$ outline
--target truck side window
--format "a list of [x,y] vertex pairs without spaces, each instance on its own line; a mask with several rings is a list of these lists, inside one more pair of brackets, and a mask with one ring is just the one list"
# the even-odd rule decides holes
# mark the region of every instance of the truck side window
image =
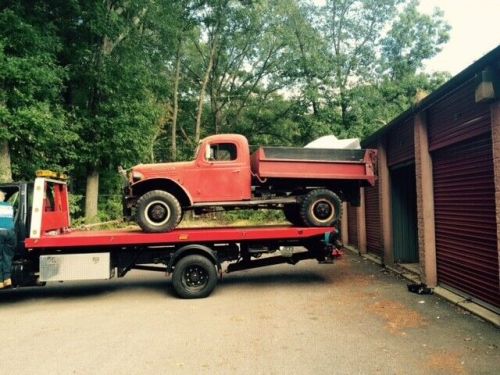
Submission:
[[7,200],[13,207],[15,215],[17,215],[17,211],[19,206],[19,191],[17,191],[13,193]]
[[12,205],[14,213],[14,221],[18,222],[17,221],[18,212],[19,204],[19,191],[17,187],[9,188],[11,187],[3,189],[6,194],[6,202],[10,203]]
[[210,161],[231,161],[237,159],[237,149],[235,144],[231,143],[221,143],[219,144],[214,144],[210,145]]
[[53,185],[51,184],[46,184],[44,202],[44,210],[47,211],[54,211],[55,206],[54,202],[54,198]]

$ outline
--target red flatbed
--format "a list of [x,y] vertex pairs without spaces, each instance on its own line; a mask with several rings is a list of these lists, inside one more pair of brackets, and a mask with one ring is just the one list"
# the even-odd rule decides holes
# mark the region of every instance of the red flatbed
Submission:
[[139,245],[172,245],[186,243],[213,243],[255,241],[262,241],[304,239],[320,236],[336,230],[330,227],[302,227],[280,226],[261,226],[259,227],[233,227],[211,228],[182,228],[166,233],[147,233],[137,230],[91,231],[80,231],[76,230],[54,235],[45,234],[38,238],[26,238],[25,243],[26,248],[31,250],[42,249],[55,249],[85,247],[130,246]]

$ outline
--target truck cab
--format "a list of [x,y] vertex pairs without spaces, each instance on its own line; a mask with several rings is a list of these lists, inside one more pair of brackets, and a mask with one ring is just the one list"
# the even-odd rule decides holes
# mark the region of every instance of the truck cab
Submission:
[[233,134],[227,134],[208,137],[200,141],[196,151],[194,160],[185,162],[162,163],[152,164],[140,164],[131,168],[128,177],[130,190],[126,193],[130,196],[139,196],[150,190],[161,188],[168,190],[174,190],[179,199],[182,206],[190,206],[197,203],[208,202],[218,202],[251,199],[251,180],[249,146],[245,137]]
[[247,200],[251,199],[251,178],[249,146],[246,138],[240,135],[231,134],[208,137],[201,141],[196,157],[196,171],[192,177],[190,186],[193,193],[194,202],[218,202],[242,200]]
[[0,184],[0,190],[6,194],[5,201],[11,203],[14,209],[14,220],[15,230],[17,237],[16,255],[21,255],[25,253],[24,240],[29,235],[31,216],[31,209],[33,189],[33,183],[15,182],[11,183],[4,183]]

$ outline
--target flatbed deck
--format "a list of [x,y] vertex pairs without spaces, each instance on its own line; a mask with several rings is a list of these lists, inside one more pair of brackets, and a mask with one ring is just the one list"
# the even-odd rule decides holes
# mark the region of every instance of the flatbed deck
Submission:
[[26,248],[32,251],[39,249],[56,249],[85,247],[134,246],[149,246],[174,245],[184,243],[218,243],[229,242],[262,241],[305,239],[320,236],[337,230],[331,227],[303,227],[281,226],[260,226],[258,227],[232,227],[210,228],[182,228],[166,233],[146,233],[139,230],[88,231],[71,230],[65,233],[52,235],[46,234],[38,238],[26,238],[25,243]]

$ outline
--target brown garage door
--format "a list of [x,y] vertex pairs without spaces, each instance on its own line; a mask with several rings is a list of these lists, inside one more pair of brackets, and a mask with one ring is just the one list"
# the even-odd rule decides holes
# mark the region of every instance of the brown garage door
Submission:
[[365,188],[365,217],[366,227],[367,247],[367,251],[375,254],[381,257],[383,256],[383,252],[381,240],[380,210],[379,201],[379,196],[378,181],[374,187]]
[[485,134],[439,150],[433,153],[436,244],[438,281],[500,308],[499,272],[496,228],[494,179],[491,136],[489,132]]
[[357,207],[354,207],[350,205],[352,204],[348,204],[348,238],[349,244],[354,246],[357,247],[358,245],[358,222]]
[[404,164],[410,162],[414,159],[415,155],[414,138],[414,131],[413,120],[412,118],[396,126],[389,132],[387,147],[387,166],[392,167],[398,164]]

